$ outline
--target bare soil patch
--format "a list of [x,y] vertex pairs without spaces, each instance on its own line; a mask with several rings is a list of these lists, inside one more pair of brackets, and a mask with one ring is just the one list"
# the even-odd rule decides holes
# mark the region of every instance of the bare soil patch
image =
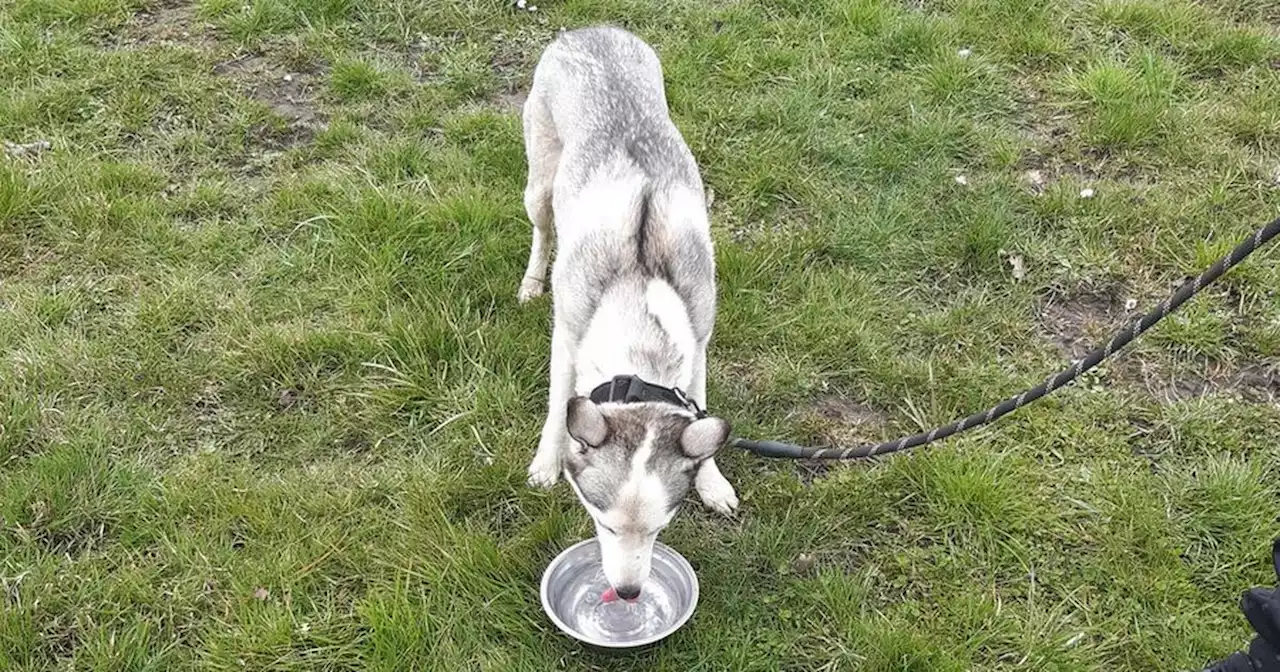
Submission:
[[1041,327],[1046,337],[1066,356],[1072,359],[1079,359],[1126,322],[1132,316],[1136,315],[1132,308],[1128,310],[1118,290],[1088,290],[1063,294],[1050,294],[1044,299],[1040,308]]
[[118,34],[116,48],[133,48],[151,46],[181,45],[199,48],[212,47],[216,41],[216,30],[213,25],[199,20],[194,3],[171,2],[160,4],[136,13]]
[[261,53],[247,53],[217,64],[213,73],[233,80],[251,98],[267,105],[285,124],[283,128],[266,125],[256,129],[258,142],[270,149],[280,150],[308,142],[326,124],[326,118],[318,104],[319,72],[293,72]]

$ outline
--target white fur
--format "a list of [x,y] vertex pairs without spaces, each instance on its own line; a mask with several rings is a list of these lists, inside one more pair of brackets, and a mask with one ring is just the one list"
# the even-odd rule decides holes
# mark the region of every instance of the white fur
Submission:
[[[632,457],[630,476],[618,493],[618,505],[612,511],[600,511],[581,498],[575,483],[574,488],[595,521],[601,551],[602,567],[607,580],[614,586],[627,586],[642,587],[650,572],[653,545],[659,531],[669,524],[671,516],[666,512],[665,489],[657,477],[649,472],[646,466],[653,452],[653,435],[651,431]],[[618,506],[643,512],[640,519],[626,519],[616,513]]]
[[679,351],[685,355],[680,375],[681,389],[687,389],[693,377],[694,354],[697,349],[697,344],[684,302],[668,283],[659,279],[651,279],[647,285],[645,299],[647,312],[657,320],[660,327],[675,344]]
[[[529,172],[524,201],[533,228],[528,265],[516,296],[523,303],[543,293],[549,265],[555,290],[547,416],[529,472],[530,484],[549,488],[559,477],[563,452],[570,448],[565,411],[571,396],[585,394],[617,374],[636,374],[655,384],[684,389],[701,407],[706,408],[706,353],[714,320],[714,271],[698,259],[713,259],[706,209],[708,204],[693,157],[668,115],[660,63],[652,49],[624,30],[601,28],[567,32],[548,48],[537,66],[523,118]],[[617,266],[617,259],[565,258],[602,240],[630,241],[639,218],[641,198],[658,225],[651,231],[653,246],[682,259],[680,293],[668,282],[651,278],[639,285],[622,281],[603,287],[582,280],[584,273]],[[739,501],[711,458],[705,460],[695,477],[695,486],[707,507],[730,514]],[[660,348],[670,353],[671,372],[647,371],[644,362],[634,361],[633,344],[650,333],[655,318],[667,341]],[[665,506],[650,501],[655,494],[660,501],[663,489],[633,467],[626,494],[643,500],[642,510],[665,513]],[[653,536],[667,521],[663,519],[646,541],[628,538],[613,545],[602,533],[602,551],[622,562],[640,552],[647,564]],[[587,508],[599,526],[608,526],[607,513]],[[554,265],[550,260],[553,241],[556,252]],[[666,179],[651,179],[657,169]]]

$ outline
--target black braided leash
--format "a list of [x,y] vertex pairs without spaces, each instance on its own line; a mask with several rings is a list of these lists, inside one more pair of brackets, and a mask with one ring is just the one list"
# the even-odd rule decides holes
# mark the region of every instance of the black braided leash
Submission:
[[1189,299],[1280,233],[1280,219],[1276,219],[1257,231],[1197,277],[1185,283],[1169,298],[1131,325],[1119,331],[1103,346],[1092,351],[1073,366],[1047,378],[1041,383],[986,410],[957,420],[949,424],[889,442],[846,448],[832,447],[806,447],[780,442],[735,438],[729,444],[764,457],[800,459],[835,460],[867,458],[921,446],[991,422],[1064,386],[1109,357],[1176,310]]

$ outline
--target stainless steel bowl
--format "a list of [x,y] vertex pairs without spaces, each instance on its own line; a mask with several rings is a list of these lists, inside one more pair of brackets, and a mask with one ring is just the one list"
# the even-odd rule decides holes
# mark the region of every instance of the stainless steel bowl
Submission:
[[697,604],[699,589],[697,578],[690,564],[674,550],[662,543],[655,543],[650,576],[642,587],[641,596],[633,602],[618,600],[606,602],[601,597],[610,586],[602,571],[598,544],[594,538],[575,544],[558,555],[544,572],[541,583],[541,599],[544,610],[559,629],[580,641],[594,646],[615,649],[640,647],[659,641],[677,630],[690,618]]

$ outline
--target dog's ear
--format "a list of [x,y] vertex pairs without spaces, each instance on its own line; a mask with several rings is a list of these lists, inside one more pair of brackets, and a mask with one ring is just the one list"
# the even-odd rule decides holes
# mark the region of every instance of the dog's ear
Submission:
[[712,417],[706,417],[695,421],[686,427],[681,436],[681,447],[686,456],[692,459],[699,460],[709,457],[724,444],[730,434],[730,424],[723,419]]
[[567,411],[567,428],[571,437],[587,446],[597,447],[603,444],[608,435],[608,425],[603,414],[598,405],[586,397],[576,396],[569,400]]

